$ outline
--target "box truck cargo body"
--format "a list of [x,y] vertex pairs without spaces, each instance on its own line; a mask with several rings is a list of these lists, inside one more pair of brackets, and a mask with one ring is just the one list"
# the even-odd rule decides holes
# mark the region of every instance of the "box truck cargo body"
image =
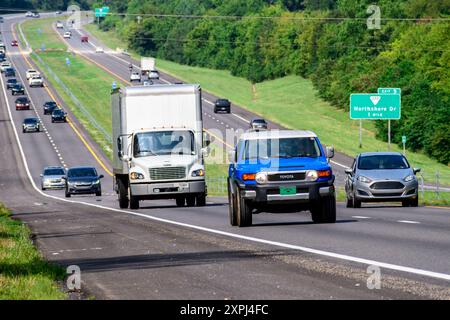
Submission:
[[134,86],[114,90],[112,94],[113,156],[113,168],[115,188],[121,208],[138,209],[140,200],[163,199],[175,199],[178,206],[205,205],[206,199],[205,173],[203,157],[208,141],[203,142],[203,133],[201,101],[201,88],[197,85],[155,85],[153,86]]

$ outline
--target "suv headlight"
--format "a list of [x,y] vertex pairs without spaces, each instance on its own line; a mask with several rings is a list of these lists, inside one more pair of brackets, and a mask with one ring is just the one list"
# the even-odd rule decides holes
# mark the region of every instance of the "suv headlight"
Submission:
[[405,177],[404,180],[405,182],[409,182],[413,180],[414,180],[415,176],[413,175],[409,175]]
[[316,170],[308,170],[305,177],[306,181],[316,181],[318,178],[318,174]]
[[130,179],[135,180],[139,180],[144,179],[144,175],[140,173],[135,172],[131,172],[133,173],[130,173]]
[[364,176],[360,176],[356,179],[359,181],[364,183],[368,183],[372,182],[372,180]]
[[257,183],[261,184],[265,184],[268,180],[268,176],[266,172],[260,172],[256,174],[255,179]]
[[193,176],[191,177],[201,177],[205,175],[205,171],[202,169],[197,169],[199,170],[194,170],[191,175]]

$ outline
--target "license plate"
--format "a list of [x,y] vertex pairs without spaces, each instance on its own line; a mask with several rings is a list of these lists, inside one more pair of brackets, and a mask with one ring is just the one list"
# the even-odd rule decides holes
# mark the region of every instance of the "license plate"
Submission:
[[296,193],[296,187],[280,187],[280,195],[295,195]]

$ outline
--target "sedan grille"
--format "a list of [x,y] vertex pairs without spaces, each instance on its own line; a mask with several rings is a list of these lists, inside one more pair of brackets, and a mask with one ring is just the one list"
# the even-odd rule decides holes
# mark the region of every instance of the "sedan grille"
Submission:
[[403,189],[404,187],[404,186],[401,182],[393,181],[387,181],[383,182],[377,182],[373,183],[370,187],[372,189],[378,190],[383,189]]
[[185,167],[163,167],[159,168],[153,168],[149,169],[150,176],[151,180],[165,180],[184,179],[186,176],[186,171]]

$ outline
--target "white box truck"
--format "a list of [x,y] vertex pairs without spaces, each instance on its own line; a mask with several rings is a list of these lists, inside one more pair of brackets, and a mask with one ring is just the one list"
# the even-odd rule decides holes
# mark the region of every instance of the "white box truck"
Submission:
[[150,72],[151,71],[155,70],[155,58],[145,57],[141,57],[141,71],[142,75],[148,75]]
[[114,184],[118,196],[120,208],[138,209],[140,200],[163,199],[175,199],[178,206],[204,206],[206,202],[206,193],[204,159],[209,143],[209,137],[203,134],[201,97],[201,90],[199,85],[187,84],[183,85],[168,85],[138,86],[119,88],[112,91],[113,162]]

